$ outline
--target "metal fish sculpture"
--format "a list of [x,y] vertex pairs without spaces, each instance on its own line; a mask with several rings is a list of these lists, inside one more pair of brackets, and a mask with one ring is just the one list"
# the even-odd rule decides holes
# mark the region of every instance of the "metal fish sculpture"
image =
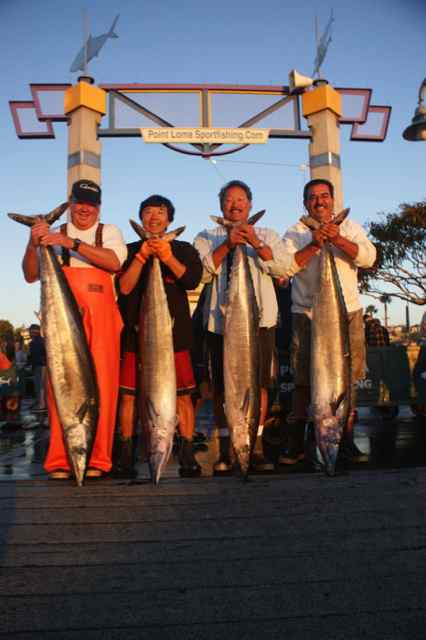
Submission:
[[[149,466],[152,482],[157,485],[172,451],[174,434],[177,423],[176,396],[176,377],[172,330],[173,325],[169,310],[159,259],[154,255],[145,291],[141,302],[139,320],[139,347],[141,358],[141,373],[140,414],[144,425],[147,444]],[[157,236],[147,232],[137,223],[131,220],[130,224],[142,240]],[[161,238],[170,242],[182,233],[186,227],[181,227],[166,234]]]
[[[96,432],[99,412],[99,397],[95,367],[87,344],[81,314],[52,246],[40,247],[41,314],[46,345],[47,367],[63,432],[65,446],[78,487],[82,485]],[[41,219],[50,225],[59,218],[68,207],[68,203],[64,203],[46,215],[26,216],[12,213],[8,214],[10,218],[27,226],[32,226]]]
[[[316,441],[323,460],[325,473],[330,476],[335,475],[337,457],[340,445],[346,426],[350,410],[351,386],[351,360],[348,317],[344,298],[334,258],[329,243],[325,243],[320,254],[319,290],[314,296],[312,311],[311,336],[311,410],[315,428]],[[319,228],[321,223],[306,215],[300,220],[311,229]],[[333,224],[340,224],[350,212],[346,209],[333,219]]]
[[109,38],[116,38],[120,37],[114,31],[119,18],[119,13],[115,18],[108,32],[95,37],[89,36],[87,40],[76,56],[70,68],[70,72],[76,72],[80,70],[86,73],[88,62],[98,55],[101,49]]
[[[230,432],[231,440],[243,477],[247,478],[251,457],[255,443],[259,422],[260,409],[259,350],[259,311],[245,246],[237,245],[234,252],[225,313],[224,334],[224,380],[225,396],[224,409]],[[239,225],[219,217],[211,216],[211,220],[226,227]],[[254,225],[264,214],[264,210],[253,215],[247,222]]]

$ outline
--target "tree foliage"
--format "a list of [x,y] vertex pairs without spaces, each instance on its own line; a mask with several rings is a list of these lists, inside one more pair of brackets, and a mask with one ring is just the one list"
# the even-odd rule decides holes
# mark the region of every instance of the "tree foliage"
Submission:
[[374,304],[369,304],[365,309],[365,313],[368,314],[375,315],[378,313],[378,309],[377,308]]
[[8,320],[4,319],[0,319],[0,338],[12,338],[13,340],[14,334],[14,328],[13,326]]
[[412,204],[401,204],[397,213],[380,214],[381,221],[369,223],[369,237],[376,247],[377,251],[377,259],[375,265],[370,269],[360,271],[361,291],[379,299],[384,295],[398,298],[417,305],[426,305],[426,200]]

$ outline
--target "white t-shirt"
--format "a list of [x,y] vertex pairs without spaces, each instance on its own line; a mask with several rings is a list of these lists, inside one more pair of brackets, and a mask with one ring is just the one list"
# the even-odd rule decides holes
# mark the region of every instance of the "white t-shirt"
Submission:
[[[295,254],[309,244],[312,240],[312,233],[302,222],[298,222],[287,230],[283,238],[283,243],[285,251],[294,257],[288,274],[293,277],[292,286],[292,313],[303,313],[311,318],[313,298],[319,287],[320,259],[319,254],[313,256],[304,268],[298,266],[294,258]],[[376,256],[376,250],[374,246],[368,239],[361,225],[346,218],[339,227],[341,235],[357,245],[359,250],[356,258],[352,260],[338,248],[331,246],[334,256],[348,312],[356,311],[362,307],[359,296],[357,273],[358,267],[367,268],[373,266]]]
[[[113,250],[117,257],[121,266],[127,256],[127,248],[120,230],[117,226],[109,224],[104,224],[102,231],[102,247]],[[96,222],[90,229],[84,230],[79,229],[72,224],[72,222],[67,222],[67,235],[71,238],[77,238],[89,245],[96,246],[96,231],[100,222]],[[88,260],[78,253],[70,250],[70,267],[95,267]],[[55,246],[54,249],[57,256],[61,259],[62,250],[62,246]],[[60,227],[58,226],[51,229],[52,233],[60,232]]]
[[[256,298],[260,313],[260,327],[273,328],[277,322],[278,306],[275,292],[271,276],[284,276],[293,257],[285,255],[282,242],[278,234],[274,231],[269,229],[256,227],[256,236],[272,249],[273,259],[269,261],[262,260],[251,246],[247,245],[248,262],[253,281]],[[226,257],[216,269],[213,259],[213,252],[227,239],[227,231],[221,226],[211,229],[207,229],[198,234],[194,241],[194,246],[198,251],[203,264],[203,271],[202,282],[212,282],[212,289],[209,303],[204,310],[204,322],[208,330],[214,333],[223,334],[224,326],[224,311],[226,303],[227,274]]]

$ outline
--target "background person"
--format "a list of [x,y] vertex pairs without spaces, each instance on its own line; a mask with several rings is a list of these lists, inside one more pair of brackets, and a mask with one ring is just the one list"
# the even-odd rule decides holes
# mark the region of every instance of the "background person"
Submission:
[[363,317],[364,321],[365,337],[367,346],[376,347],[390,346],[390,342],[389,333],[386,327],[381,324],[379,319],[372,316],[372,314],[366,313]]
[[33,376],[34,385],[35,401],[31,408],[37,410],[44,411],[46,408],[46,390],[45,386],[46,378],[46,357],[45,342],[40,330],[40,325],[36,324],[31,324],[29,328],[30,339],[28,357],[28,364],[30,364]]
[[[37,222],[31,229],[30,238],[23,260],[23,269],[26,281],[33,282],[39,279],[39,246],[53,246],[63,266],[63,271],[82,313],[84,329],[95,366],[100,398],[99,417],[95,439],[86,476],[97,478],[110,470],[119,380],[119,344],[122,322],[115,299],[112,274],[118,272],[128,252],[121,233],[117,226],[100,223],[101,188],[95,183],[84,179],[73,183],[70,199],[70,221],[51,230],[45,221]],[[52,479],[64,479],[70,477],[70,466],[63,441],[62,432],[51,385],[48,384],[48,405],[50,429],[50,443],[44,467]]]

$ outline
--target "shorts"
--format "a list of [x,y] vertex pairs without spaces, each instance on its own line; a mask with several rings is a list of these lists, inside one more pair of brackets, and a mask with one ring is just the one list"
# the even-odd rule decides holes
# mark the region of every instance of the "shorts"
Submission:
[[[291,367],[294,378],[294,385],[310,387],[310,365],[311,343],[311,321],[305,314],[293,313],[292,318]],[[362,309],[348,313],[349,325],[349,336],[352,360],[351,362],[352,372],[352,385],[357,381],[363,378],[365,374],[366,360],[365,338],[363,320]]]
[[[223,358],[223,335],[207,332],[206,335],[206,340],[209,358],[212,386],[214,393],[218,395],[224,393]],[[260,328],[259,333],[259,338],[260,360],[259,366],[260,370],[259,376],[260,382],[260,387],[267,389],[271,383],[271,377],[272,361],[275,345],[275,327],[270,328]]]
[[[192,393],[196,387],[191,360],[189,351],[174,352],[176,373],[177,395],[187,395]],[[132,395],[136,395],[138,369],[139,370],[143,365],[137,360],[137,353],[125,351],[121,362],[120,375],[120,391]]]

